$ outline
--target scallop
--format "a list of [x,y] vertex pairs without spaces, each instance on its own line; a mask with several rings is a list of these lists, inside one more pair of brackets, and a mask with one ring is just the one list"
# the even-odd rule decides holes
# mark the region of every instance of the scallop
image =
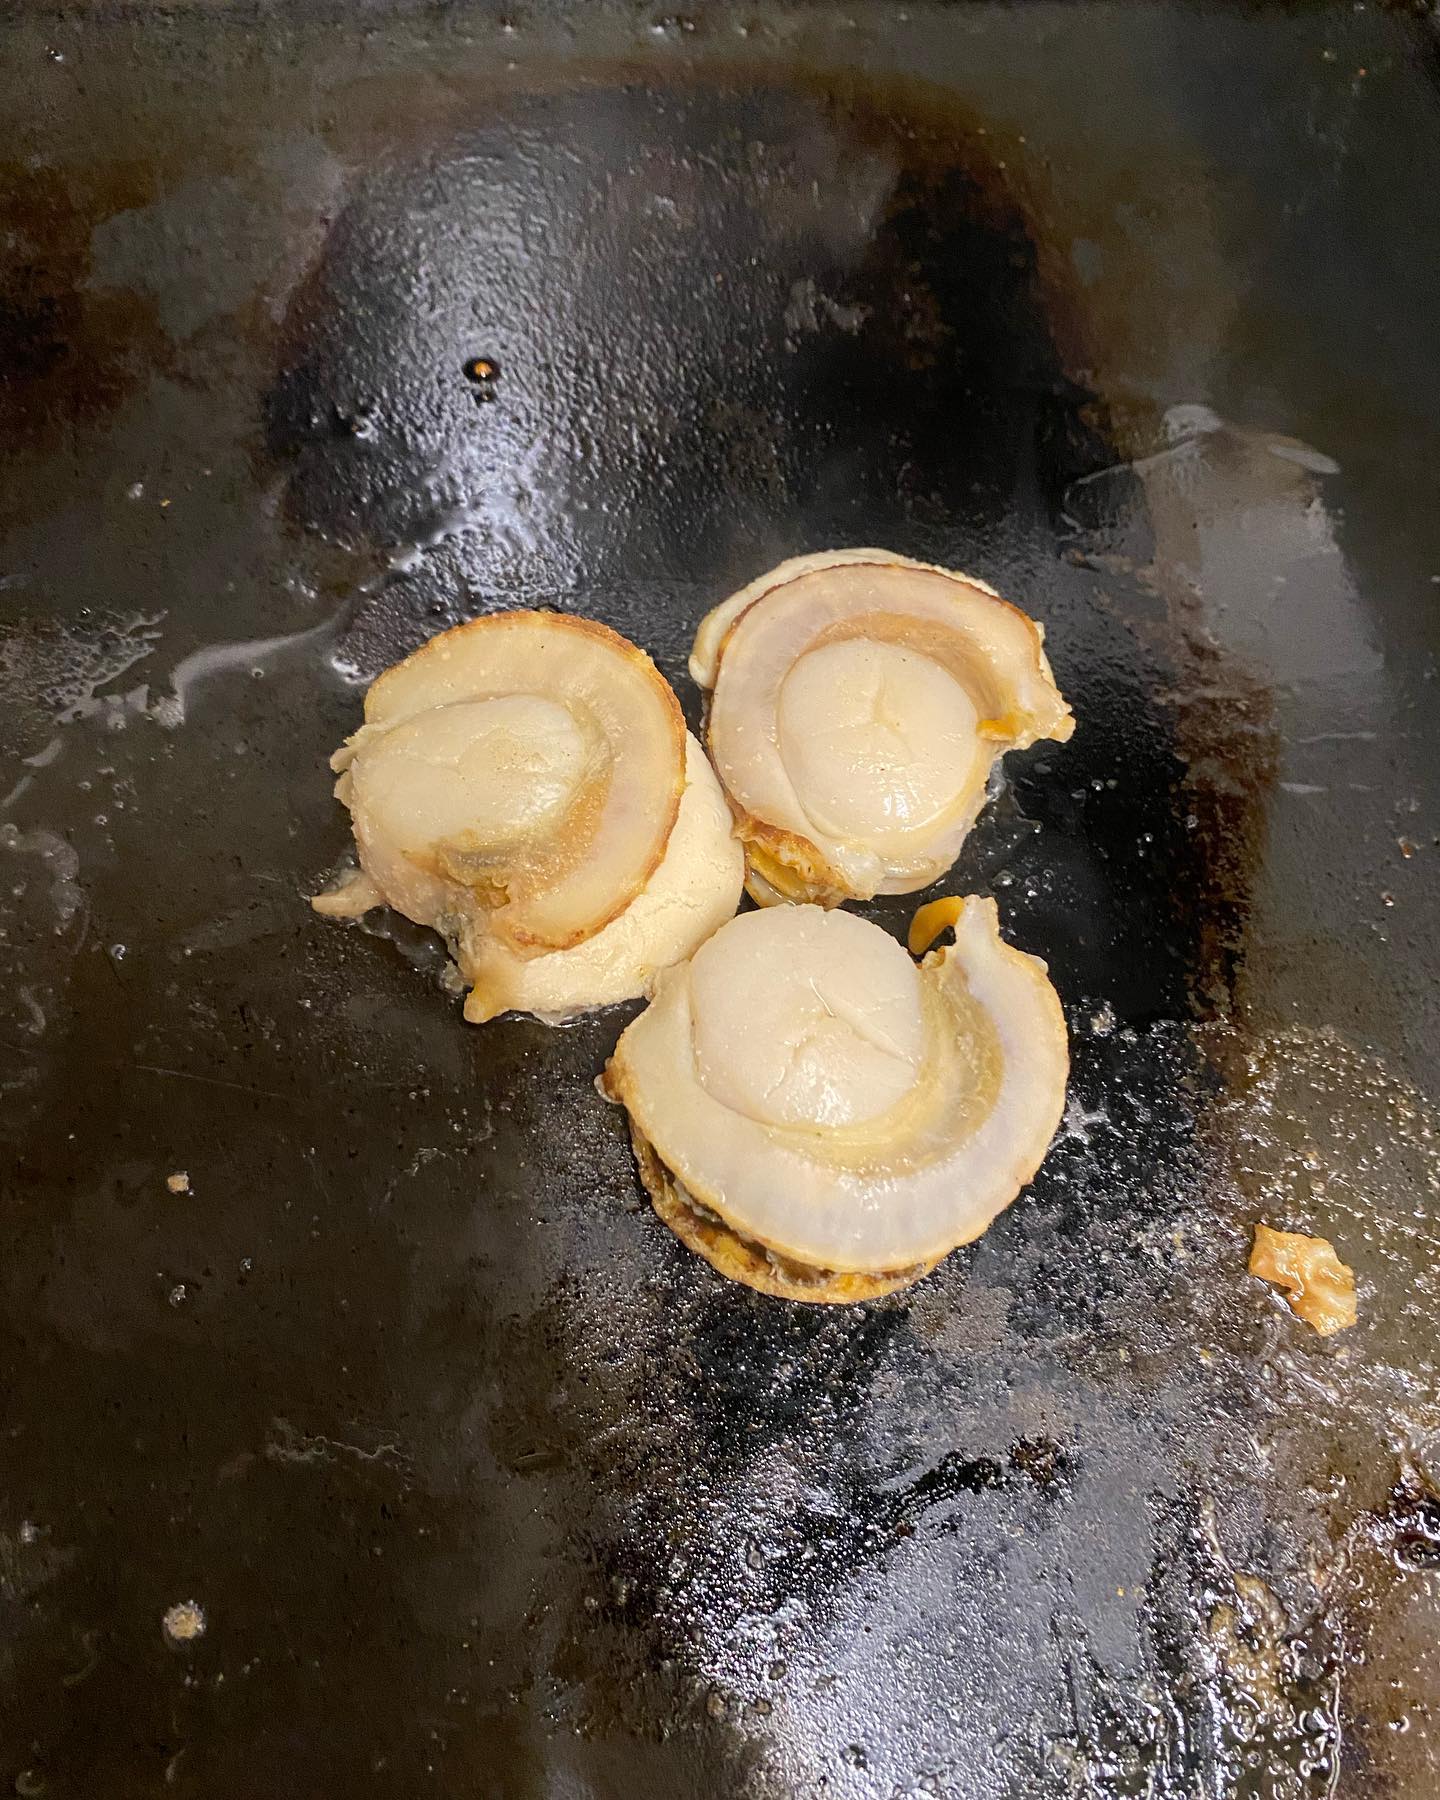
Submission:
[[905,1287],[932,1269],[948,1252],[980,1235],[1035,1174],[1060,1122],[1069,1072],[1064,1015],[1043,963],[1003,942],[993,900],[972,898],[933,903],[916,915],[911,946],[917,953],[949,925],[955,942],[915,962],[884,930],[852,914],[803,904],[743,914],[721,927],[690,959],[661,976],[649,1007],[624,1031],[602,1079],[605,1093],[627,1109],[641,1176],[663,1221],[720,1272],[763,1291],[798,1300],[857,1301]]
[[707,744],[746,845],[749,892],[761,904],[800,899],[826,905],[925,887],[949,870],[985,799],[991,765],[1008,750],[1070,737],[1075,724],[1043,652],[1043,628],[981,581],[880,550],[856,549],[792,558],[716,607],[699,627],[689,666],[697,683],[711,691]]
[[442,633],[378,678],[366,695],[364,724],[333,757],[338,796],[351,812],[360,873],[312,903],[324,914],[350,917],[382,903],[443,934],[469,991],[465,1017],[477,1022],[514,1008],[554,1020],[646,992],[658,969],[687,956],[736,909],[743,879],[743,857],[717,782],[668,685],[647,656],[605,625],[552,611],[518,611],[485,617]]

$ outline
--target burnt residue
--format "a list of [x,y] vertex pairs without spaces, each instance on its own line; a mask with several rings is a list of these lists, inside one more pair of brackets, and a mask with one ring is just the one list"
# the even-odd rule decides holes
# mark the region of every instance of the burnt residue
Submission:
[[1106,1771],[1107,1793],[1145,1792],[1163,1800],[1199,1792],[1268,1800],[1325,1800],[1338,1791],[1397,1793],[1396,1787],[1356,1726],[1408,1731],[1413,1711],[1428,1711],[1419,1696],[1392,1688],[1383,1703],[1384,1718],[1358,1718],[1343,1698],[1357,1671],[1365,1667],[1403,1582],[1436,1567],[1440,1525],[1436,1495],[1421,1471],[1408,1461],[1383,1503],[1354,1517],[1316,1575],[1317,1587],[1309,1608],[1289,1613],[1263,1575],[1234,1563],[1218,1540],[1214,1498],[1196,1495],[1165,1505],[1157,1522],[1157,1555],[1145,1585],[1141,1622],[1151,1669],[1163,1674],[1163,1684],[1138,1690],[1103,1666],[1080,1637],[1071,1641],[1073,1733],[1045,1745],[1040,1764],[1058,1773],[1072,1766]]
[[1074,1458],[1065,1447],[1046,1436],[1021,1437],[1009,1448],[1008,1461],[1011,1468],[1030,1481],[1047,1497],[1055,1497],[1061,1494],[1074,1475]]
[[1427,1572],[1440,1568],[1440,1497],[1412,1464],[1402,1472],[1402,1477],[1392,1488],[1384,1505],[1375,1514],[1378,1541],[1388,1552],[1399,1569],[1408,1572]]

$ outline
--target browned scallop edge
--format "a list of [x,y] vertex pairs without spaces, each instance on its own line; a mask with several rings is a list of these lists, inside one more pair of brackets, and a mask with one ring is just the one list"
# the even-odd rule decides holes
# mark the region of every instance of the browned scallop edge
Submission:
[[[428,640],[403,661],[410,663],[436,652],[437,647],[466,633],[483,632],[524,622],[542,620],[603,643],[618,654],[645,667],[663,692],[672,727],[674,776],[668,792],[656,802],[665,819],[664,832],[640,877],[621,890],[613,908],[576,931],[557,937],[543,937],[513,924],[505,935],[516,950],[540,954],[569,950],[597,935],[624,912],[647,884],[665,856],[678,814],[686,779],[686,728],[683,712],[672,688],[648,654],[612,628],[598,621],[549,609],[517,609],[480,617],[453,627]],[[365,709],[368,719],[371,699],[386,680],[389,670],[382,673],[367,691]]]
[[[851,888],[811,841],[801,835],[764,822],[730,799],[731,810],[735,820],[735,834],[745,849],[748,872],[757,875],[787,902],[818,904],[830,910],[850,898],[869,898]],[[763,904],[762,898],[751,889],[752,898]]]
[[810,1304],[851,1304],[877,1299],[910,1287],[934,1270],[940,1259],[898,1271],[882,1271],[874,1274],[825,1272],[791,1258],[768,1254],[712,1215],[700,1214],[681,1197],[670,1171],[631,1118],[630,1134],[638,1169],[658,1218],[684,1243],[723,1276],[770,1296]]

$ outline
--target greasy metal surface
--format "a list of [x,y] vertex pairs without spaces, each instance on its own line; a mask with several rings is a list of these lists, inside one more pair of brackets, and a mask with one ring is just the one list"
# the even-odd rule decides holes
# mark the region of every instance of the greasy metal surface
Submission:
[[[6,125],[0,181],[0,982],[4,1225],[0,1493],[0,1778],[24,1795],[964,1796],[1419,1796],[1436,1791],[1436,1004],[1440,387],[1440,114],[1427,27],[1363,8],[910,6],[899,10],[356,9],[11,11],[1,38]],[[643,1205],[620,1124],[590,1085],[622,1019],[466,1029],[415,933],[324,926],[303,903],[345,847],[323,759],[356,718],[363,679],[443,622],[520,599],[595,612],[646,643],[681,687],[690,629],[715,596],[785,552],[870,541],[977,570],[1040,614],[1080,732],[1022,761],[960,863],[965,885],[995,892],[1014,940],[1049,957],[1074,1032],[1075,1086],[1064,1136],[1028,1196],[909,1297],[847,1312],[807,1312],[719,1283]],[[1361,1277],[1360,1326],[1322,1343],[1243,1271],[1251,1223],[1328,1234]]]

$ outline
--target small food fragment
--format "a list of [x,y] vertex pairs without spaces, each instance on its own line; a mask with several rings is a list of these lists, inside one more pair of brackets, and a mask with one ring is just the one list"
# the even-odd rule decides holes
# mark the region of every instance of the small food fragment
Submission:
[[524,611],[486,617],[441,634],[376,680],[366,696],[364,724],[336,754],[337,795],[350,809],[361,868],[312,904],[328,916],[352,917],[382,903],[443,934],[469,992],[465,1017],[477,1022],[515,1008],[552,1020],[646,992],[656,971],[687,955],[736,908],[743,878],[743,857],[713,774],[686,727],[674,694],[648,657],[606,626],[567,615]]
[[1279,1231],[1257,1223],[1248,1272],[1284,1289],[1290,1310],[1324,1336],[1355,1325],[1358,1316],[1354,1272],[1340,1261],[1328,1239]]
[[167,1176],[166,1185],[169,1192],[177,1195],[191,1192],[188,1173],[183,1171],[176,1171]]
[[1061,1118],[1069,1063],[1063,1015],[1043,964],[1002,942],[994,901],[971,898],[954,907],[955,943],[915,964],[885,931],[851,914],[803,904],[742,915],[721,927],[689,960],[662,975],[650,1006],[622,1035],[603,1079],[606,1095],[627,1107],[640,1174],[662,1221],[722,1274],[770,1294],[804,1301],[857,1302],[909,1286],[954,1248],[980,1235],[1036,1172]]
[[1070,737],[1074,722],[1045,659],[1042,628],[980,581],[880,550],[832,551],[789,560],[715,608],[700,625],[689,665],[698,684],[712,691],[707,742],[746,847],[749,891],[760,905],[798,899],[833,907],[847,898],[910,892],[929,884],[951,866],[982,805],[992,764],[1008,750]]
[[177,1644],[191,1644],[205,1633],[206,1619],[203,1608],[194,1600],[185,1600],[170,1606],[163,1615],[162,1628],[165,1637],[171,1642]]
[[912,917],[907,936],[907,946],[912,956],[922,956],[945,930],[955,928],[968,902],[958,897],[948,896],[938,898],[919,907]]

